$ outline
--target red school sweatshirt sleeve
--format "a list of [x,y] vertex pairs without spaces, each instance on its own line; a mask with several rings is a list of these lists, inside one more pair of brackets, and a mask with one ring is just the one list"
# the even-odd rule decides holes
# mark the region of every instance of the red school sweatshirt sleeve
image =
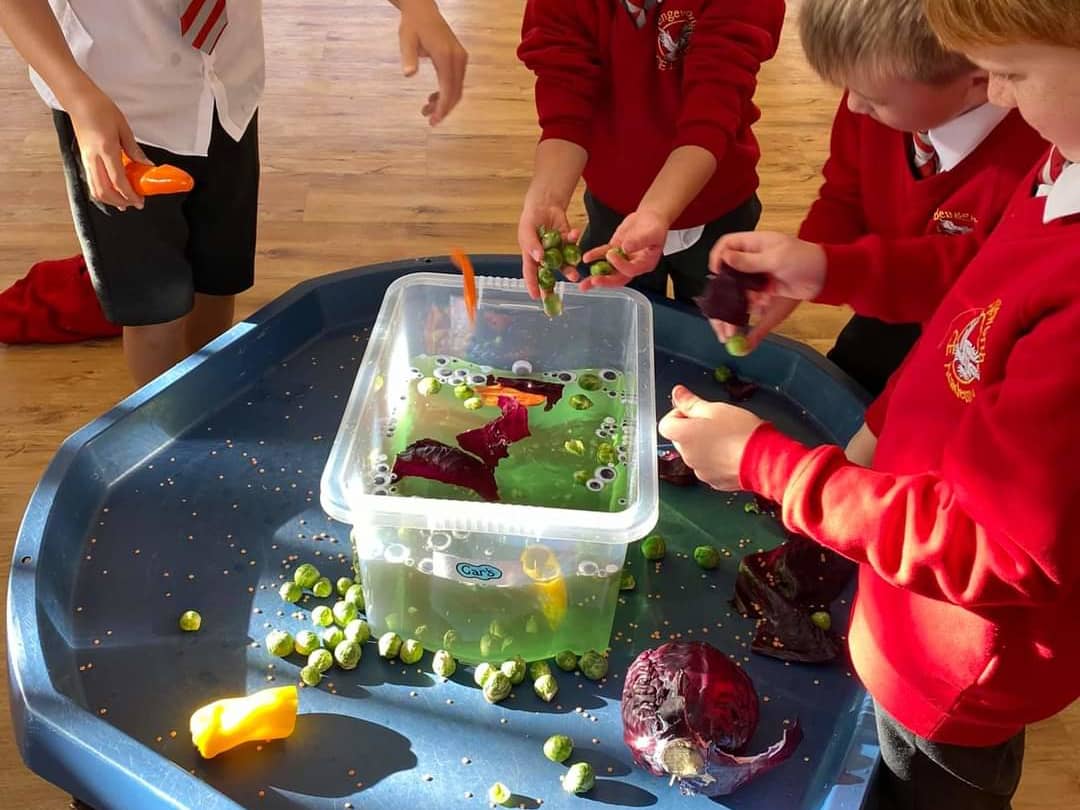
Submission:
[[[944,452],[941,471],[902,476],[869,470],[847,462],[840,447],[828,446],[810,449],[765,424],[754,433],[743,457],[740,484],[780,503],[785,525],[862,564],[867,564],[890,584],[932,598],[967,607],[1049,603],[1076,588],[1080,579],[1080,478],[1074,465],[1080,456],[1080,421],[1074,417],[1080,396],[1080,375],[1060,371],[1080,361],[1075,339],[1080,332],[1080,305],[1073,301],[1046,315],[1012,350],[1004,380],[980,392]],[[895,423],[890,413],[890,429],[917,430],[920,414],[901,415]]]
[[686,55],[682,83],[683,99],[673,149],[683,146],[698,146],[711,152],[720,161],[746,123],[744,119],[747,107],[755,92],[760,66],[774,56],[778,47],[786,9],[783,0],[741,0],[737,2],[714,2],[708,5],[694,29]]
[[846,92],[835,115],[831,136],[829,156],[822,171],[824,182],[799,231],[799,239],[817,243],[848,243],[864,235],[868,229],[865,217],[861,183],[860,160],[861,154],[859,117],[848,109]]
[[931,316],[946,293],[983,244],[985,236],[974,232],[962,235],[930,235],[890,239],[875,235],[866,235],[849,244],[825,244],[827,271],[824,288],[814,301],[824,304],[848,305],[861,314],[892,323],[922,322]]
[[525,9],[521,42],[518,49],[518,58],[536,75],[535,98],[543,140],[553,138],[570,141],[588,150],[590,146],[591,121],[605,80],[602,56],[605,44],[598,40],[597,3],[575,0],[528,0]]

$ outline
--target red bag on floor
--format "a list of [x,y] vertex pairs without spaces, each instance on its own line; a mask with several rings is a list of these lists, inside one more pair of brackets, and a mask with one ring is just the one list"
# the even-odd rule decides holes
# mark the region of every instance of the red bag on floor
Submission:
[[120,336],[122,329],[106,320],[96,297],[85,262],[82,255],[63,260],[39,262],[32,267],[27,276],[0,294],[0,343],[16,344],[39,343],[69,343],[99,338]]

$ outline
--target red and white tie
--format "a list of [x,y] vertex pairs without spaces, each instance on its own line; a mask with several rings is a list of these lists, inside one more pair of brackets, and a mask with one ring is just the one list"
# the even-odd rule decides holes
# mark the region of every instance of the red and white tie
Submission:
[[912,133],[913,155],[916,174],[920,179],[932,177],[939,172],[940,164],[939,157],[934,146],[929,137],[929,133],[925,131]]
[[228,23],[226,7],[227,0],[189,0],[180,19],[181,37],[193,47],[207,53],[212,53]]
[[1055,147],[1052,151],[1042,171],[1041,178],[1042,184],[1049,187],[1053,187],[1061,176],[1064,171],[1071,163],[1065,157],[1060,150]]

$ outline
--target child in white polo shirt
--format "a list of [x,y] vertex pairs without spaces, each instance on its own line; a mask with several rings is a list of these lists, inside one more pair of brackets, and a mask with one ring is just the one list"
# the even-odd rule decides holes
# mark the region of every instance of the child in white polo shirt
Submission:
[[[54,112],[75,224],[105,316],[124,327],[124,352],[135,383],[143,384],[216,337],[232,324],[235,296],[253,284],[259,176],[257,114],[265,79],[261,0],[0,0],[0,25],[32,68],[32,81]],[[415,73],[419,54],[431,55],[441,86],[422,111],[436,125],[459,100],[467,56],[432,0],[390,0],[401,11],[402,62],[406,76]],[[196,184],[190,193],[142,199],[126,178],[120,152],[140,163],[172,163],[192,175]]]

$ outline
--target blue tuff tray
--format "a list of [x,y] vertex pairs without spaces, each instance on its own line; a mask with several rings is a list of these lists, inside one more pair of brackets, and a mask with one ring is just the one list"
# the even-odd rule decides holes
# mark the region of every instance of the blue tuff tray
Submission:
[[[418,270],[453,272],[444,260],[419,260],[348,271],[304,283],[65,441],[32,497],[17,539],[9,591],[8,628],[12,710],[21,753],[30,769],[101,810],[176,808],[313,808],[486,807],[486,788],[498,779],[515,790],[514,806],[727,807],[737,810],[853,810],[862,806],[877,757],[871,710],[844,663],[812,668],[749,655],[752,622],[734,615],[728,604],[739,554],[781,539],[771,519],[743,513],[740,497],[663,485],[661,526],[670,548],[662,566],[647,565],[633,546],[629,555],[638,590],[624,594],[615,624],[610,677],[600,685],[562,673],[556,703],[542,704],[525,684],[501,706],[486,706],[465,667],[447,684],[430,675],[430,656],[413,668],[380,660],[371,644],[354,672],[334,670],[319,689],[302,689],[298,729],[288,741],[246,747],[204,763],[189,743],[188,717],[203,702],[296,681],[298,663],[271,658],[260,643],[271,626],[297,631],[305,624],[277,595],[277,585],[299,561],[312,561],[332,578],[349,573],[348,528],[328,520],[319,507],[317,484],[384,291],[396,277]],[[676,635],[710,641],[745,666],[763,697],[761,722],[751,747],[758,751],[779,737],[785,719],[799,717],[807,736],[793,759],[721,803],[681,796],[664,781],[635,768],[620,735],[619,700],[623,673],[635,653]],[[807,442],[845,441],[860,424],[864,399],[817,355],[787,340],[773,339],[748,358],[732,362],[702,319],[681,306],[655,303],[658,388],[662,398],[676,381],[690,384],[705,396],[724,397],[710,371],[722,362],[764,385],[748,405]],[[561,767],[542,757],[541,742],[553,733],[569,733],[578,744],[574,759],[593,763],[598,787],[578,799],[559,789]],[[734,552],[717,571],[702,573],[688,555],[706,541]],[[476,261],[479,274],[513,276],[518,262],[510,257],[483,257]],[[201,611],[204,628],[194,635],[179,632],[176,618],[190,607]]]

